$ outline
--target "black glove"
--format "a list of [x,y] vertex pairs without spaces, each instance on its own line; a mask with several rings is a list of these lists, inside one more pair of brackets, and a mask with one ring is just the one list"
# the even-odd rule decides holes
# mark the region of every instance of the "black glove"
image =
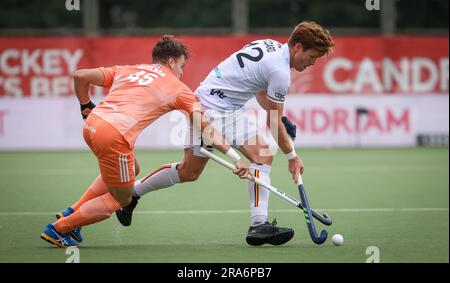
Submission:
[[285,116],[282,117],[282,122],[289,136],[294,140],[296,137],[296,125]]
[[89,103],[84,104],[80,104],[81,115],[84,121],[90,113],[96,106],[92,101],[87,102]]

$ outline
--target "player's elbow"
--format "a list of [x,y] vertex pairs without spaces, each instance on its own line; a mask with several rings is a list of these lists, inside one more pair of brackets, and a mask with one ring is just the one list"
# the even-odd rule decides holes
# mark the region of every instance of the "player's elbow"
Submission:
[[75,83],[76,82],[82,82],[87,80],[87,73],[88,73],[86,69],[79,69],[75,71],[73,75]]

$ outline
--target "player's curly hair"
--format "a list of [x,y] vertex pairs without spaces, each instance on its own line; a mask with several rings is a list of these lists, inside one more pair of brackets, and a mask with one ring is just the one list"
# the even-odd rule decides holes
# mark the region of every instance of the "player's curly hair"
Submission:
[[187,60],[190,56],[190,53],[188,49],[184,44],[179,41],[175,39],[173,35],[164,35],[161,40],[158,41],[152,51],[152,57],[153,63],[157,62],[166,64],[170,57],[175,59],[180,57],[180,56],[184,55]]
[[301,43],[304,50],[313,49],[318,51],[321,56],[330,54],[335,43],[331,36],[330,32],[315,22],[303,21],[295,27],[289,38],[288,43],[290,47],[294,47],[296,43]]

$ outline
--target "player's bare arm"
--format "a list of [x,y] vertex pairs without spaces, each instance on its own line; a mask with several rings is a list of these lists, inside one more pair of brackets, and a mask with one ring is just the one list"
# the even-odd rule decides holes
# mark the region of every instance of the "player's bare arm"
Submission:
[[272,134],[277,140],[278,145],[283,152],[287,155],[289,161],[289,165],[288,169],[292,176],[294,181],[297,182],[298,180],[298,173],[303,174],[304,169],[304,165],[301,159],[295,154],[295,150],[291,139],[283,125],[282,119],[284,104],[271,101],[266,99],[265,105],[267,106],[268,118],[268,125],[270,129]]
[[[287,132],[293,141],[295,141],[296,135],[296,125],[285,116],[282,116],[282,121]],[[257,101],[262,108],[267,111],[268,106],[267,105],[267,100],[268,102],[267,95],[267,91],[261,91],[255,96]],[[269,124],[270,120],[268,118],[267,120],[267,126],[269,126]]]
[[258,103],[263,109],[267,111],[268,106],[267,103],[268,99],[267,98],[267,91],[262,91],[256,94],[258,95],[255,96]]
[[77,70],[74,74],[74,85],[75,93],[80,103],[80,106],[83,119],[86,119],[89,114],[95,106],[95,104],[91,102],[90,98],[89,93],[90,84],[101,86],[104,84],[105,78],[104,73],[98,68],[93,69],[83,69]]

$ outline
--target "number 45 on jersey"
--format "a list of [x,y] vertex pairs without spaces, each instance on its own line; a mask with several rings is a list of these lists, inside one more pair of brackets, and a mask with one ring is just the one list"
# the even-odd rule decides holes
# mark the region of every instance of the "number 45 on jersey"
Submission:
[[158,75],[153,73],[149,73],[144,71],[140,71],[140,72],[135,73],[128,76],[128,78],[130,81],[131,82],[135,82],[137,81],[139,85],[148,85],[153,82],[154,79],[158,77]]

